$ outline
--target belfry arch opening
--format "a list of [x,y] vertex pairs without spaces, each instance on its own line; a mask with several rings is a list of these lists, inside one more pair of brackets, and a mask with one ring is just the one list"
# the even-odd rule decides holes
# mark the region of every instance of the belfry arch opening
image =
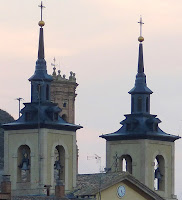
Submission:
[[63,146],[59,145],[55,147],[54,154],[54,180],[55,182],[60,181],[63,183],[65,183],[65,150]]
[[130,155],[124,155],[120,157],[119,160],[120,171],[130,172],[128,173],[132,174],[132,159]]
[[31,151],[29,147],[30,146],[25,145],[21,145],[18,149],[17,156],[18,154],[17,161],[17,182],[30,182],[30,178],[31,170],[30,168],[31,164],[31,159],[30,155]]
[[162,155],[157,155],[154,160],[154,188],[155,190],[164,191],[165,189],[165,161]]

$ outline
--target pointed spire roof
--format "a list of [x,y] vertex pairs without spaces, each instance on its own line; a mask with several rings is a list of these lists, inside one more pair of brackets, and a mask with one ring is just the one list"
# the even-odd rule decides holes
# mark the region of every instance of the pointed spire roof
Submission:
[[40,28],[39,41],[38,55],[38,59],[44,59],[44,43],[43,32],[43,28]]
[[38,22],[40,23],[38,23],[41,28],[40,28],[39,43],[38,55],[38,59],[44,59],[44,43],[43,32],[43,28],[42,28],[45,24],[45,23],[42,19],[42,12],[43,8],[45,8],[45,6],[43,6],[42,2],[41,0],[41,5],[38,6],[41,8],[41,21]]
[[47,69],[46,62],[44,58],[45,58],[44,51],[44,40],[43,31],[43,27],[45,24],[45,23],[42,19],[42,10],[44,7],[41,1],[41,5],[38,7],[41,7],[41,22],[40,20],[38,24],[40,27],[39,39],[38,54],[38,58],[36,62],[36,65],[34,75],[29,78],[29,81],[51,81],[53,80],[52,76],[48,75],[47,73]]
[[144,39],[142,35],[142,24],[145,24],[142,22],[142,18],[140,18],[140,22],[137,23],[140,23],[140,35],[138,39],[139,43],[139,47],[138,64],[138,72],[136,76],[135,84],[134,88],[132,88],[129,92],[129,94],[137,94],[135,93],[142,94],[152,94],[153,92],[147,87],[146,80],[146,76],[144,72],[144,68],[143,55],[143,46],[142,41],[143,43]]
[[144,69],[143,56],[143,47],[141,42],[139,45],[139,51],[138,64],[138,73],[144,73]]

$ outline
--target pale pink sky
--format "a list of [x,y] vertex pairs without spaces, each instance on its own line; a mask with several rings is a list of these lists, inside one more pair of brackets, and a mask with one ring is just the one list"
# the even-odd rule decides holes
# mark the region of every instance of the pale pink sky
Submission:
[[[154,93],[151,97],[151,110],[152,114],[157,114],[162,121],[160,127],[166,132],[182,136],[182,55],[182,0],[126,0],[45,0],[43,2],[46,7],[43,13],[43,17],[46,24],[44,28],[45,44],[45,54],[49,73],[52,73],[52,68],[50,64],[54,56],[56,57],[58,64],[61,63],[60,70],[68,76],[70,71],[75,72],[79,85],[77,91],[78,95],[76,101],[76,122],[84,126],[82,130],[78,131],[78,143],[80,151],[80,155],[79,172],[86,173],[94,172],[99,170],[99,164],[94,160],[86,160],[87,155],[97,154],[102,157],[102,166],[104,166],[105,156],[105,143],[103,139],[98,138],[99,135],[116,131],[120,126],[119,122],[124,119],[123,115],[130,112],[130,96],[127,92],[133,87],[137,68],[139,26],[137,22],[142,14],[144,23],[143,29],[144,43],[144,63],[148,86]],[[26,103],[30,101],[30,84],[27,79],[34,73],[35,64],[37,57],[38,36],[39,28],[37,24],[40,18],[40,12],[38,7],[39,1],[35,0],[10,0],[8,1],[0,0],[0,67],[1,71],[0,82],[0,89],[1,93],[0,104],[0,108],[5,110],[10,113],[16,118],[18,115],[18,102],[14,99],[18,97],[23,97]],[[180,183],[182,179],[182,173],[181,169],[182,163],[182,140],[176,141],[176,175],[176,191],[179,199],[182,199],[182,195]]]

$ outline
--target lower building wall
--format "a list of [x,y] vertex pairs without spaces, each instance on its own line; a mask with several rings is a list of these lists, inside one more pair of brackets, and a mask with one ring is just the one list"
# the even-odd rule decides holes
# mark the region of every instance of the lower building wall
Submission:
[[[132,162],[132,175],[152,190],[164,198],[169,199],[173,198],[174,194],[174,155],[174,142],[161,141],[144,139],[142,140],[129,140],[107,141],[106,152],[106,167],[109,168],[113,166],[111,170],[114,171],[123,171],[120,164],[120,160],[123,155],[130,155]],[[154,190],[154,171],[155,159],[158,155],[164,158],[164,163],[163,170],[161,170],[163,184],[162,188],[158,190]],[[118,164],[116,169],[115,163],[116,151],[118,158],[117,162]]]
[[[154,200],[154,199],[142,191],[138,189],[137,189],[130,184],[124,182],[120,182],[120,183],[114,185],[102,191],[101,192],[101,199],[106,200],[117,200],[122,198],[122,200],[133,200],[131,199],[138,200]],[[118,195],[117,191],[119,186],[124,186],[125,188],[125,195],[122,197],[118,197]],[[95,199],[99,199],[99,194],[97,194],[97,198]]]
[[13,196],[11,200],[68,200],[65,198],[59,198],[52,196],[31,196],[33,197],[27,196]]

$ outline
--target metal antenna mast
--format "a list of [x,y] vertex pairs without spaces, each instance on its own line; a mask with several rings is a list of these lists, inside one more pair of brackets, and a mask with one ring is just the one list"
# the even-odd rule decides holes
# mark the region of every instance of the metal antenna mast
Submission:
[[14,99],[19,101],[19,118],[20,116],[20,102],[25,99],[22,98],[21,97]]

